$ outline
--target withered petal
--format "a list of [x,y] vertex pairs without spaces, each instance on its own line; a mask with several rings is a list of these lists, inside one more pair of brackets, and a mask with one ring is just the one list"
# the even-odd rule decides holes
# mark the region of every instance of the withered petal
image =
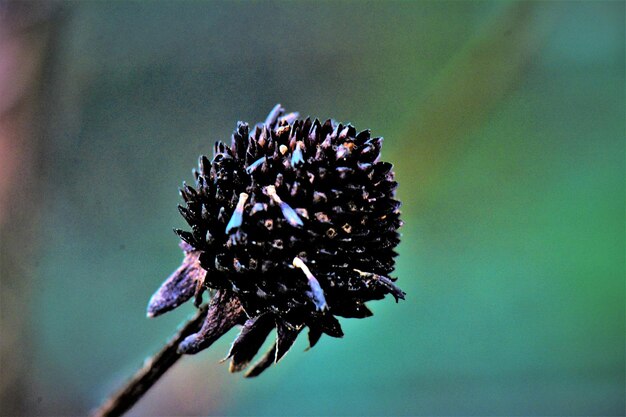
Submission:
[[364,304],[345,304],[333,309],[333,314],[346,318],[365,318],[373,316],[372,311]]
[[327,313],[322,316],[319,319],[316,323],[320,328],[322,332],[332,337],[340,338],[344,336],[341,326],[337,319],[330,313]]
[[255,363],[252,367],[248,369],[244,375],[246,378],[255,377],[261,374],[265,370],[273,364],[276,354],[277,345],[275,342],[272,347],[268,350],[260,360]]
[[395,298],[397,303],[400,299],[404,300],[406,293],[397,286],[389,277],[378,275],[377,280],[382,286],[386,288],[391,295]]
[[193,354],[208,347],[224,334],[237,324],[244,324],[246,315],[240,303],[236,297],[231,296],[228,292],[220,290],[216,292],[210,302],[207,316],[200,331],[185,338],[180,344],[178,348],[179,353],[189,354]]
[[206,272],[200,265],[199,261],[200,251],[190,251],[185,253],[185,257],[182,263],[166,280],[150,299],[147,310],[147,317],[155,317],[177,307],[188,300],[195,294],[198,282],[204,280]]
[[309,327],[308,336],[309,343],[309,347],[305,350],[308,350],[314,347],[322,336],[322,331],[314,326],[313,328]]
[[262,315],[248,319],[245,323],[240,333],[232,345],[228,354],[227,358],[232,358],[229,368],[229,372],[238,372],[244,369],[251,361],[263,344],[270,332],[275,326],[274,316],[268,314],[262,314]]
[[281,319],[276,319],[277,337],[277,346],[275,360],[276,364],[287,353],[295,341],[299,333],[302,329],[302,325],[298,326],[294,326]]

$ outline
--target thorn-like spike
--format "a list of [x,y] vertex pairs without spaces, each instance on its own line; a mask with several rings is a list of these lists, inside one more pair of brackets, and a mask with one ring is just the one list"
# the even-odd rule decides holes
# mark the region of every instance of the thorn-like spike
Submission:
[[194,246],[196,243],[192,233],[179,229],[173,229],[174,231],[179,237],[181,239],[188,244],[192,246]]
[[216,141],[214,147],[214,159],[218,158],[221,154],[221,158],[228,158],[233,157],[233,153],[230,147],[226,145],[223,141]]
[[191,197],[186,193],[185,189],[181,187],[180,189],[179,187],[179,194],[185,202],[189,202],[191,199]]
[[364,162],[371,162],[375,161],[379,158],[383,139],[382,137],[375,137],[377,138],[372,138],[366,141],[364,146],[361,151],[361,160]]
[[319,133],[321,129],[321,125],[318,119],[317,120],[316,118],[311,127],[307,137],[309,146],[313,146],[318,143],[319,139]]
[[180,213],[187,223],[191,225],[194,221],[194,217],[192,211],[187,208],[179,204],[178,206],[177,206]]
[[190,186],[185,182],[183,182],[183,185],[181,193],[182,194],[183,190],[185,195],[183,197],[187,202],[197,196],[197,192],[194,188]]
[[337,143],[338,137],[340,133],[343,129],[344,128],[342,123],[338,123],[340,124],[336,125],[331,135],[333,142]]
[[355,140],[358,145],[361,145],[370,138],[371,134],[371,130],[367,129],[360,132],[356,135]]
[[199,157],[199,161],[198,163],[201,173],[206,175],[210,172],[211,168],[211,164],[207,156],[203,155]]
[[326,119],[326,120],[322,126],[322,136],[325,137],[331,133],[332,133],[334,127],[334,123],[332,119]]
[[351,126],[349,125],[348,125],[339,133],[339,137],[337,137],[341,140],[345,140],[349,135],[350,130]]

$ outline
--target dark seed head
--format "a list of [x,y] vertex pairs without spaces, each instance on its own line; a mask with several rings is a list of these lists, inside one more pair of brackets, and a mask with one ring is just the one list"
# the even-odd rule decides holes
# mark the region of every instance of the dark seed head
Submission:
[[380,299],[389,293],[397,300],[405,296],[388,275],[394,270],[394,247],[399,243],[399,203],[394,197],[396,186],[391,164],[379,161],[383,138],[372,138],[368,129],[358,133],[351,125],[344,126],[333,121],[301,120],[296,113],[286,114],[278,104],[264,122],[251,129],[240,121],[229,146],[220,141],[215,144],[213,160],[201,155],[195,176],[195,187],[184,184],[180,191],[185,204],[178,209],[192,231],[177,230],[185,256],[183,264],[151,298],[147,314],[152,317],[168,311],[195,296],[198,304],[204,289],[213,293],[204,327],[181,344],[181,352],[194,353],[205,348],[235,325],[243,324],[242,331],[229,352],[231,372],[243,370],[251,361],[272,328],[277,328],[277,341],[268,353],[247,371],[246,376],[256,376],[288,351],[301,330],[308,326],[310,347],[315,344],[323,333],[333,337],[344,336],[336,316],[362,318],[373,315],[363,302]]

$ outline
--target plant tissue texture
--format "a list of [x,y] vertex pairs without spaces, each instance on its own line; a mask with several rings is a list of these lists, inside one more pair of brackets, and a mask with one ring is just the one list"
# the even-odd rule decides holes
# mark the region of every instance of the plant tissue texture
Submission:
[[297,113],[286,113],[278,104],[263,122],[251,128],[245,123],[238,123],[230,145],[220,142],[215,143],[213,160],[201,155],[193,187],[183,184],[180,193],[185,203],[178,208],[191,230],[177,230],[184,256],[183,263],[162,285],[149,301],[148,316],[153,317],[168,311],[193,298],[198,307],[206,290],[210,295],[207,317],[201,329],[180,343],[179,352],[195,353],[207,347],[236,325],[243,325],[228,354],[231,372],[241,371],[249,365],[271,331],[276,327],[276,341],[269,351],[247,370],[246,376],[256,376],[285,355],[301,331],[306,327],[311,348],[323,334],[340,338],[344,335],[336,317],[363,318],[373,315],[364,302],[382,299],[389,293],[397,300],[405,297],[389,275],[394,269],[395,248],[399,241],[399,202],[394,197],[396,185],[391,163],[379,161],[382,138],[371,136],[369,129],[357,133],[354,127],[332,121],[302,120]]

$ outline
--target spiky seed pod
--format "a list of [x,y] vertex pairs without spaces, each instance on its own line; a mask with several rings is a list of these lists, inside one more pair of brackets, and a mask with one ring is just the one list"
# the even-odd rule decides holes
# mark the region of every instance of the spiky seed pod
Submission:
[[383,138],[371,137],[369,130],[357,132],[353,126],[333,122],[298,118],[298,113],[287,113],[277,104],[264,122],[251,128],[245,123],[239,122],[229,146],[222,142],[215,143],[213,160],[201,155],[198,170],[194,171],[195,187],[183,184],[180,193],[185,203],[178,208],[192,231],[177,230],[185,256],[182,264],[150,299],[147,316],[153,317],[170,310],[193,297],[197,306],[201,305],[203,292],[209,289],[212,295],[207,318],[201,330],[183,341],[179,347],[182,353],[194,353],[209,346],[235,325],[243,326],[228,355],[231,360],[230,370],[234,372],[244,370],[256,354],[272,329],[277,328],[277,338],[272,348],[245,375],[254,377],[283,357],[303,329],[307,326],[310,348],[325,334],[340,338],[344,334],[335,316],[361,318],[373,315],[364,302],[381,299],[390,293],[397,301],[405,295],[388,275],[394,270],[395,247],[399,242],[399,203],[394,197],[396,185],[391,163],[378,161]]

